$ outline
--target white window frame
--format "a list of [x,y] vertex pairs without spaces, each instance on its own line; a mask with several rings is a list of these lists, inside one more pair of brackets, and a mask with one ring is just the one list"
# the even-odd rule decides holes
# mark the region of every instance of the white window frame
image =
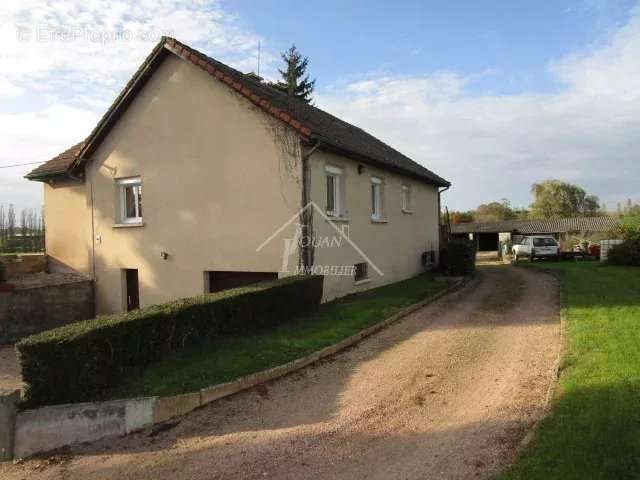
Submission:
[[377,177],[371,177],[371,220],[382,220],[382,214],[383,182],[381,178]]
[[327,210],[326,212],[329,217],[341,217],[343,212],[342,197],[343,194],[342,189],[343,170],[340,168],[327,165],[325,168],[326,178],[331,178],[333,183],[333,202],[334,210],[329,210],[327,204]]
[[411,185],[407,184],[402,184],[401,188],[402,202],[402,211],[408,213],[413,212],[413,197],[412,199],[413,194]]
[[117,180],[119,207],[119,222],[123,224],[137,224],[142,223],[143,219],[140,209],[140,205],[138,201],[137,195],[135,195],[135,200],[134,204],[136,213],[134,217],[128,217],[126,210],[126,187],[137,187],[142,188],[142,182],[140,177],[131,177]]

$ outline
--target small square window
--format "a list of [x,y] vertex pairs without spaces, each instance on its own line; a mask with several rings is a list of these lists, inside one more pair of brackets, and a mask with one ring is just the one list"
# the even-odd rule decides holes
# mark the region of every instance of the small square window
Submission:
[[364,280],[368,278],[368,265],[365,261],[364,263],[359,263],[354,265],[354,278],[355,282]]
[[413,208],[412,201],[412,190],[410,185],[402,185],[402,210],[405,212],[411,212]]
[[139,177],[130,178],[117,180],[119,202],[120,202],[119,214],[121,223],[142,223],[142,183]]

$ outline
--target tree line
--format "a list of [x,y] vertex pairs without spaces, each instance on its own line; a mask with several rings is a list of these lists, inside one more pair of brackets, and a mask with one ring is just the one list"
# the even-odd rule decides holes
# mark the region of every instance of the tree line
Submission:
[[[582,187],[558,180],[548,180],[532,185],[531,190],[533,201],[528,208],[514,208],[508,199],[482,204],[473,210],[461,211],[451,211],[450,216],[451,223],[478,222],[491,222],[507,220],[548,219],[598,216],[611,214],[604,203],[600,203],[597,196],[588,194]],[[640,205],[629,199],[625,204],[619,203],[616,213],[620,216],[640,214]]]
[[42,211],[34,208],[23,208],[17,216],[13,203],[6,206],[0,204],[0,253],[35,252],[44,251],[44,245],[45,231]]

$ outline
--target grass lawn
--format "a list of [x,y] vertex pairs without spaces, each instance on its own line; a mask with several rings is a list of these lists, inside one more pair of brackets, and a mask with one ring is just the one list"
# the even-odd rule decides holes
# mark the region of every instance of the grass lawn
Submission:
[[564,262],[535,264],[530,268],[541,268],[556,271],[562,275],[563,301],[566,317],[566,351],[552,414],[542,422],[532,446],[524,452],[515,465],[500,476],[501,479],[623,479],[640,478],[640,268],[603,266],[595,263]]
[[147,368],[140,376],[133,376],[113,391],[111,398],[128,397],[143,395],[169,395],[193,391],[283,364],[335,343],[365,328],[381,321],[402,309],[434,294],[450,285],[447,280],[437,280],[429,273],[411,279],[350,296],[322,305],[318,311],[258,335],[222,339],[208,346],[181,352]]

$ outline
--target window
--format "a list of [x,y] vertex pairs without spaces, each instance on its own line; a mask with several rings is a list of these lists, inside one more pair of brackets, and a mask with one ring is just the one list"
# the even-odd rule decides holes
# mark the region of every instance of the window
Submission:
[[354,279],[357,283],[359,281],[366,280],[368,277],[368,264],[366,263],[359,263],[354,265]]
[[402,187],[402,212],[411,212],[413,207],[412,202],[412,190],[410,185],[403,184]]
[[142,185],[141,180],[138,176],[134,178],[130,178],[118,180],[117,184],[118,184],[120,207],[120,223],[142,223]]
[[533,241],[533,245],[536,247],[555,247],[557,246],[557,242],[552,238],[548,238],[542,237],[544,238],[534,238]]
[[343,212],[342,197],[342,170],[335,167],[327,166],[326,169],[327,197],[327,203],[326,207],[327,215],[335,217],[341,216]]
[[382,220],[382,180],[376,177],[371,177],[371,218],[374,220]]

